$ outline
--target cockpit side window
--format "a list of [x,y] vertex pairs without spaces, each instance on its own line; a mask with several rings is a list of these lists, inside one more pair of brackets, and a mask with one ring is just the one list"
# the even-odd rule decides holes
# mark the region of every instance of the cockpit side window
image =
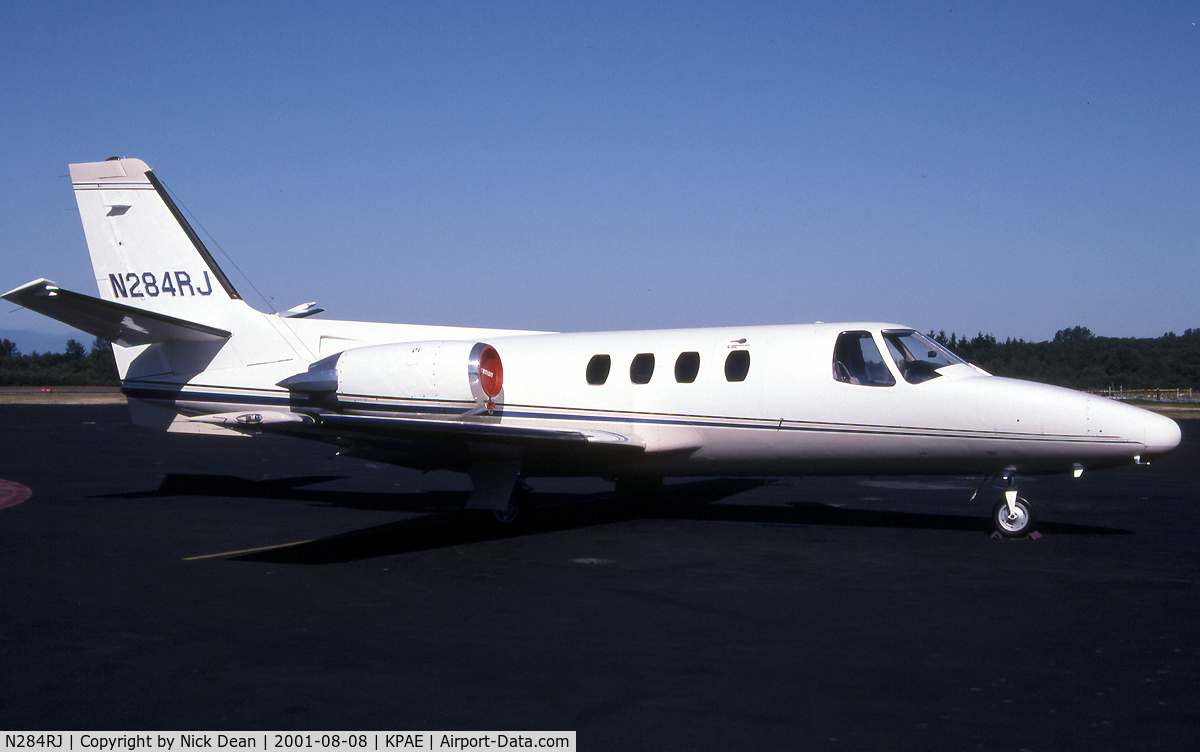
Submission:
[[896,382],[870,333],[865,331],[842,332],[836,342],[833,360],[833,379],[846,383],[871,386],[893,386]]
[[928,338],[913,330],[884,330],[883,335],[889,352],[906,381],[913,384],[917,384],[934,379],[941,375],[937,370],[946,366],[965,363],[962,359],[946,350]]

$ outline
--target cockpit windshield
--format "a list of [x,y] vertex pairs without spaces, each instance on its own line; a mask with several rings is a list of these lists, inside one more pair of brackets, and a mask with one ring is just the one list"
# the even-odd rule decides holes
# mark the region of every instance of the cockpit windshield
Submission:
[[882,333],[888,349],[902,375],[908,383],[917,384],[939,377],[938,368],[967,362],[947,350],[926,336],[912,330],[884,330]]

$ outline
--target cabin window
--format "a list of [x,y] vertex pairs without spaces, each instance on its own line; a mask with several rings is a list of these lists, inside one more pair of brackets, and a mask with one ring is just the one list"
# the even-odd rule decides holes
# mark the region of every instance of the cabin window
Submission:
[[630,371],[630,379],[635,384],[647,384],[651,379],[654,371],[655,363],[655,356],[651,353],[642,353],[635,356],[631,362]]
[[602,385],[606,382],[610,372],[611,366],[611,357],[606,354],[597,354],[592,357],[588,363],[586,371],[586,379],[588,384],[593,385]]
[[678,357],[675,363],[674,371],[675,379],[678,383],[693,383],[697,377],[700,365],[700,356],[698,352],[683,352]]
[[894,378],[870,333],[865,331],[842,332],[836,341],[833,362],[833,379],[846,383],[871,386],[892,386],[896,383]]
[[910,383],[917,384],[934,379],[941,375],[937,369],[951,365],[965,363],[962,359],[946,350],[928,338],[912,330],[884,330],[883,336],[889,352],[905,380]]
[[740,350],[732,350],[727,357],[725,362],[724,369],[726,379],[730,382],[743,382],[747,377],[750,366],[750,354],[749,350]]

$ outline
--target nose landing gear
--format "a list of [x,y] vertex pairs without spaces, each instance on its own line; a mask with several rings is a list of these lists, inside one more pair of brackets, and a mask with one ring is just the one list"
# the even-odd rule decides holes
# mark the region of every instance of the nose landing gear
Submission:
[[972,497],[972,501],[986,485],[1003,489],[1003,497],[994,506],[991,513],[991,524],[1000,536],[1009,538],[1026,537],[1034,533],[1036,528],[1036,516],[1033,506],[1025,499],[1018,496],[1015,477],[1011,471],[1006,471],[999,476],[993,476],[986,479]]
[[1001,499],[993,508],[991,518],[993,526],[1000,535],[1006,537],[1022,537],[1027,536],[1034,531],[1036,524],[1036,518],[1033,508],[1024,498],[1016,497],[1011,506],[1006,499]]

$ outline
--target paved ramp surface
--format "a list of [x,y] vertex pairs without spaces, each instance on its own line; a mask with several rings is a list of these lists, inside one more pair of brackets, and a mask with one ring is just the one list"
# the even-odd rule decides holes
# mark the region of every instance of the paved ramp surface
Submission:
[[158,434],[130,425],[123,406],[0,406],[0,479],[32,490],[29,499],[0,510],[0,726],[9,729],[574,729],[584,750],[800,749],[923,750],[1190,749],[1200,734],[1200,454],[1197,422],[1184,422],[1184,446],[1156,465],[1023,482],[1021,492],[1039,506],[1042,539],[993,541],[984,522],[991,503],[969,502],[973,478],[811,479],[784,484],[722,480],[673,485],[660,506],[637,516],[613,507],[610,483],[582,480],[537,482],[538,514],[525,530],[499,530],[484,516],[451,513],[469,487],[461,475],[418,473],[334,457],[325,446],[277,438],[246,440]]

